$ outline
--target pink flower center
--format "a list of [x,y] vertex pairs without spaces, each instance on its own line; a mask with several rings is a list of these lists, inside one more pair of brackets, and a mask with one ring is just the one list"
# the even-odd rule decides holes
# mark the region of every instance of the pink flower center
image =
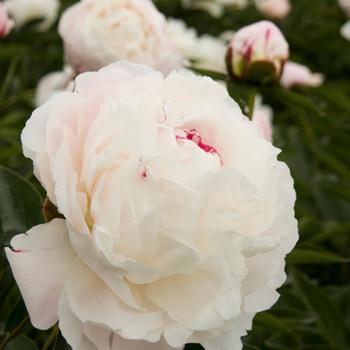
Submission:
[[216,148],[210,145],[205,143],[202,141],[202,137],[200,135],[196,130],[197,129],[184,129],[183,132],[184,132],[184,136],[176,135],[176,140],[189,140],[193,142],[200,148],[207,153],[213,154],[218,156],[220,160],[221,165],[223,165],[223,162],[221,157],[219,153],[216,149]]

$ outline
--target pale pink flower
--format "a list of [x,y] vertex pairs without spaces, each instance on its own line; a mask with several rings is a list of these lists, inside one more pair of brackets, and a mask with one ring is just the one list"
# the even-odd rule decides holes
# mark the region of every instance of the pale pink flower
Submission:
[[206,350],[238,350],[242,345],[240,338],[250,328],[255,314],[272,306],[279,299],[277,289],[285,280],[285,257],[298,240],[297,223],[294,216],[295,191],[288,167],[277,159],[279,151],[263,138],[254,124],[246,118],[224,88],[210,78],[183,71],[173,72],[166,76],[146,66],[118,62],[99,71],[82,74],[77,78],[74,92],[61,92],[34,111],[21,135],[25,155],[33,160],[35,173],[63,217],[33,228],[29,232],[14,237],[6,253],[33,323],[38,328],[47,329],[59,320],[59,327],[73,350],[166,350],[183,349],[185,343],[201,343]]
[[59,25],[59,32],[64,42],[66,62],[78,72],[90,71],[99,69],[118,60],[126,60],[130,62],[146,64],[166,73],[173,69],[181,66],[183,58],[166,35],[166,19],[156,8],[150,0],[81,0],[65,11],[62,16]]
[[293,62],[289,61],[285,63],[284,70],[280,82],[282,86],[286,88],[290,88],[294,86],[305,86],[316,87],[322,85],[324,78],[323,74],[318,73],[314,73],[307,67],[303,65]]

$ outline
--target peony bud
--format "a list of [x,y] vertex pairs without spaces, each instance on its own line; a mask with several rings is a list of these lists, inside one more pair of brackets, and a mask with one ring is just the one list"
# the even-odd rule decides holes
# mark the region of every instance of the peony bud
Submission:
[[274,18],[277,19],[282,19],[287,16],[291,9],[291,6],[289,0],[256,0],[256,6],[259,11],[268,17]]
[[282,86],[286,88],[291,88],[295,86],[308,86],[315,87],[320,86],[323,82],[324,78],[322,74],[318,73],[312,73],[309,68],[300,64],[288,61],[285,65],[283,73],[280,81]]
[[289,56],[289,46],[283,35],[276,25],[268,21],[261,21],[245,27],[236,32],[229,45],[226,58],[227,65],[229,73],[235,78],[257,82],[265,82],[279,79],[283,71],[283,67]]
[[12,28],[14,24],[12,20],[9,18],[7,10],[5,6],[0,1],[0,38],[2,38],[8,35]]

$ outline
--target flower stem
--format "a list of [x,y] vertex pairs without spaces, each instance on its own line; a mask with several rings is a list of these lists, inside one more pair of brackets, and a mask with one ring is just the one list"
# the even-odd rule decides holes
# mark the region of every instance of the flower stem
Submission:
[[247,106],[247,116],[251,121],[254,113],[255,101],[256,93],[257,93],[255,88],[253,89],[252,89],[248,97]]

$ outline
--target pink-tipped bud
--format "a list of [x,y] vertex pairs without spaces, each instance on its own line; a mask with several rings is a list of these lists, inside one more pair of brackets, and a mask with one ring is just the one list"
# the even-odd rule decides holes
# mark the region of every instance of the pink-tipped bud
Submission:
[[283,67],[289,56],[289,45],[281,32],[276,25],[268,21],[262,21],[242,28],[236,32],[229,45],[226,60],[229,73],[236,78],[244,80],[251,80],[257,82],[262,82],[274,80],[279,80],[283,71]]

